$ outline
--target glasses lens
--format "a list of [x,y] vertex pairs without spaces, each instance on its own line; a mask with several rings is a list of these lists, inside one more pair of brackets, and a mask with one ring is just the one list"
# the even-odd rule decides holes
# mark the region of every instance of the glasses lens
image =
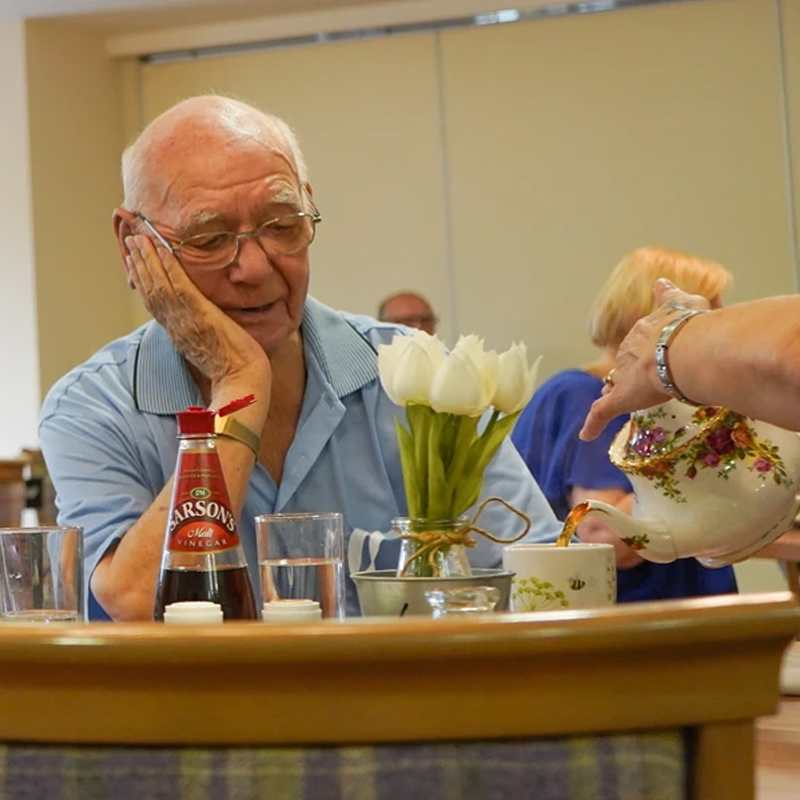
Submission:
[[258,230],[258,235],[262,246],[267,253],[274,254],[287,254],[295,252],[309,245],[313,240],[315,233],[315,224],[311,215],[299,213],[281,217],[263,224]]
[[182,263],[186,268],[205,269],[213,269],[225,266],[235,258],[237,245],[237,238],[236,233],[221,231],[193,236],[181,243],[179,254]]
[[385,320],[393,323],[405,325],[411,327],[421,327],[434,326],[438,321],[437,317],[430,315],[406,315],[404,316],[398,316]]

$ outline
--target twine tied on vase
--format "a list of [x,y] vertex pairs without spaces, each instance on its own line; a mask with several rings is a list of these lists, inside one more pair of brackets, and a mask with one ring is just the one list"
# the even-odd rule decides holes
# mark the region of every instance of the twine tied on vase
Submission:
[[[456,545],[473,548],[477,545],[471,533],[479,534],[496,543],[507,545],[517,542],[527,534],[531,526],[531,521],[528,516],[500,497],[489,497],[482,502],[473,516],[464,526],[453,531],[440,531],[432,530],[401,534],[400,539],[414,541],[421,546],[405,561],[400,572],[401,577],[405,576],[408,569],[418,559],[426,559],[434,577],[440,577],[440,570],[436,560],[439,553],[445,554],[451,546]],[[489,503],[497,502],[525,521],[525,529],[517,536],[507,539],[500,538],[477,526],[477,520]]]

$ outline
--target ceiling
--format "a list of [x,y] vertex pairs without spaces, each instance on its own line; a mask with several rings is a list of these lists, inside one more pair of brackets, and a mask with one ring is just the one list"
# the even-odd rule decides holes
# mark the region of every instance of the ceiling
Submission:
[[398,0],[230,0],[226,2],[222,0],[160,0],[0,0],[0,21],[16,18],[54,17],[67,18],[107,35],[117,35],[161,28],[167,28],[286,14],[296,14],[387,2]]

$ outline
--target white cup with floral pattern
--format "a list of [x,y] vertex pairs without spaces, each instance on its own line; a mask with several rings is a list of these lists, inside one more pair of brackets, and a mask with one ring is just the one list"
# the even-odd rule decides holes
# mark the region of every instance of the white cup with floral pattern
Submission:
[[616,603],[617,582],[614,547],[609,543],[575,543],[560,548],[552,544],[513,544],[503,548],[503,568],[516,573],[511,584],[510,611],[519,612],[605,607]]

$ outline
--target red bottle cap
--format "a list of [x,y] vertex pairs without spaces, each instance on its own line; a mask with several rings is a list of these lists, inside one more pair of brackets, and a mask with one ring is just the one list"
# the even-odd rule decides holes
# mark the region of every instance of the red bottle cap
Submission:
[[215,412],[199,406],[191,406],[184,411],[177,413],[178,427],[178,435],[214,435],[214,428]]

